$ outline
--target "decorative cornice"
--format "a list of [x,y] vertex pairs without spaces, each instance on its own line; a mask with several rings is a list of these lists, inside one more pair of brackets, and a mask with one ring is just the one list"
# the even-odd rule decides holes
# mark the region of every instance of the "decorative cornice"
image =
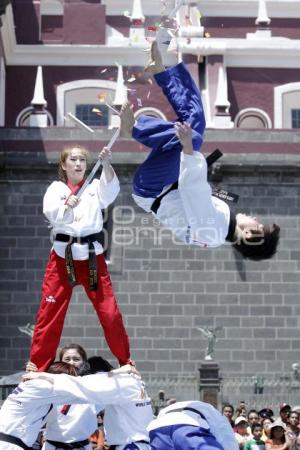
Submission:
[[223,55],[226,59],[226,67],[251,67],[300,68],[300,40],[292,40],[285,38],[274,38],[264,39],[237,39],[197,38],[193,38],[188,41],[183,38],[177,38],[179,52],[186,54],[191,54],[199,56],[216,55]]
[[[11,5],[9,5],[3,18],[3,25],[1,29],[2,38],[6,61],[7,66],[8,65],[56,66],[99,66],[99,60],[102,66],[114,66],[116,61],[123,66],[134,66],[138,65],[142,66],[146,64],[148,60],[148,53],[144,51],[150,47],[146,41],[138,46],[128,46],[128,38],[124,38],[124,42],[123,46],[118,40],[118,45],[114,46],[100,45],[75,45],[67,44],[19,45],[16,43],[14,23],[12,9]],[[171,65],[177,62],[177,57],[173,54],[166,54],[164,58],[166,65]]]
[[[232,17],[251,17],[256,18],[257,14],[257,0],[198,0],[198,2],[192,1],[197,4],[203,16]],[[300,5],[298,0],[268,0],[268,12],[271,18],[295,18],[300,17]],[[102,4],[106,5],[106,15],[123,15],[124,11],[130,11],[132,7],[132,0],[102,0]],[[41,0],[41,12],[45,15],[62,15],[63,11],[62,0]],[[163,10],[163,6],[161,0],[142,0],[142,5],[144,16],[150,16],[159,15]],[[170,11],[174,7],[175,1],[168,2]]]

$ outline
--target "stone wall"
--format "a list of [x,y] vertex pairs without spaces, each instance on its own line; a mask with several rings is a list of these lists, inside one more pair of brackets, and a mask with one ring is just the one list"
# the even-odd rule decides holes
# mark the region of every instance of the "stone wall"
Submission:
[[[133,167],[126,165],[117,166],[123,190],[115,205],[110,270],[115,290],[131,340],[132,356],[145,374],[195,374],[204,355],[207,341],[197,328],[203,326],[222,326],[216,346],[215,356],[224,375],[279,374],[290,370],[291,364],[300,360],[299,307],[300,285],[300,226],[299,222],[300,202],[300,174],[298,165],[276,163],[272,168],[257,165],[223,164],[211,176],[214,182],[240,195],[239,208],[245,212],[251,212],[282,227],[280,248],[276,257],[270,261],[255,263],[243,260],[228,246],[213,250],[175,245],[170,234],[162,231],[152,218],[134,207],[130,194],[130,183]],[[19,162],[14,166],[10,155],[10,165],[2,165],[0,173],[1,205],[0,265],[1,288],[0,299],[0,376],[22,369],[28,357],[30,338],[17,328],[34,322],[38,306],[43,273],[50,247],[49,232],[41,211],[43,194],[48,184],[56,177],[54,167],[45,161],[27,166]],[[85,347],[90,355],[97,353],[111,358],[92,307],[79,286],[74,291],[66,320],[61,344],[77,341]]]

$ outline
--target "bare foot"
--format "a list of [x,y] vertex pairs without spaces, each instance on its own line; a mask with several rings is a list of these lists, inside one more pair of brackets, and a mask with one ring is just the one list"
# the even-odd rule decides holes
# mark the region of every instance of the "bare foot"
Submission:
[[190,126],[187,122],[181,123],[176,121],[175,126],[176,134],[179,139],[182,146],[182,149],[183,153],[193,155],[192,134],[192,130]]
[[148,63],[145,68],[145,71],[149,72],[153,74],[159,73],[164,71],[166,69],[165,68],[162,61],[162,57],[160,51],[158,47],[157,41],[153,41],[151,46],[150,55],[150,59]]
[[131,106],[129,102],[126,102],[122,107],[120,113],[121,124],[120,129],[120,137],[131,137],[132,131],[135,121],[133,112]]

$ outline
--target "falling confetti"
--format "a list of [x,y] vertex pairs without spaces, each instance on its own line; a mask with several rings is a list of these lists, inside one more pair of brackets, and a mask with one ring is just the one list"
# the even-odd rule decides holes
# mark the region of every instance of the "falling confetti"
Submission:
[[152,92],[148,91],[147,96],[147,101],[150,97],[151,93]]
[[154,84],[153,83],[153,80],[151,78],[147,78],[149,79],[147,80],[150,85]]
[[163,15],[164,15],[165,12],[167,8],[167,5],[165,1],[161,0],[161,2],[163,6],[163,7],[160,14]]
[[102,116],[103,115],[101,111],[97,108],[93,108],[92,111],[93,112],[97,114],[98,115]]
[[137,98],[137,105],[140,107],[144,106],[142,104],[142,100],[139,98]]
[[101,70],[100,74],[101,72],[101,74],[106,72],[108,69],[106,68],[102,70]]
[[132,76],[126,81],[130,83],[136,80],[136,77],[134,76]]
[[97,96],[97,97],[100,103],[101,102],[105,102],[106,100],[107,94],[103,92],[101,94],[100,92]]

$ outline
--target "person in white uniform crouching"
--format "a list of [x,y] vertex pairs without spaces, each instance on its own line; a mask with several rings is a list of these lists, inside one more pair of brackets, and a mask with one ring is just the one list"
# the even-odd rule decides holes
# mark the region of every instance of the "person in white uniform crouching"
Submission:
[[157,418],[150,423],[148,428],[152,450],[238,450],[238,445],[236,441],[231,427],[227,419],[223,416],[210,404],[199,401],[187,401],[175,403],[161,410]]

